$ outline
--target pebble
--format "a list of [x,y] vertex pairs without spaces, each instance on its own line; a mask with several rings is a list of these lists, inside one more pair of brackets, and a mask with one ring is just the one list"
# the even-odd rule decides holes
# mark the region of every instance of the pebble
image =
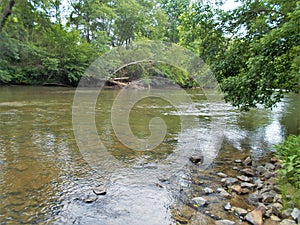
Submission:
[[233,212],[239,216],[244,216],[248,213],[247,210],[246,210],[242,208],[236,207],[232,207]]
[[294,225],[297,223],[293,220],[285,219],[279,223],[281,224],[279,225]]
[[209,194],[211,194],[215,191],[210,188],[207,187],[203,189],[204,193],[208,195]]
[[205,199],[201,197],[197,197],[192,199],[192,203],[195,207],[196,204],[196,207],[201,206],[201,207],[207,205],[208,204],[206,199]]
[[237,163],[242,163],[242,160],[238,159],[233,162]]
[[241,172],[245,174],[247,176],[251,176],[251,177],[255,176],[255,174],[253,170],[249,168],[244,168],[246,169],[242,169]]
[[244,188],[252,189],[256,186],[254,184],[246,182],[242,182],[241,185],[242,188]]
[[252,164],[252,160],[251,157],[247,157],[243,162],[244,167],[245,166],[248,166]]
[[227,211],[231,210],[232,208],[231,204],[229,203],[231,202],[227,202],[224,206],[224,209]]
[[218,175],[217,176],[224,178],[227,178],[228,177],[227,174],[220,172],[216,174]]
[[217,191],[218,192],[219,192],[222,197],[227,198],[231,197],[231,196],[227,191],[222,188],[218,188]]
[[224,178],[220,181],[226,184],[227,186],[232,185],[236,183],[238,183],[238,179],[230,177],[228,178]]
[[240,175],[242,176],[237,176],[238,179],[242,181],[247,182],[251,181],[252,179],[244,175]]
[[226,220],[218,220],[214,223],[217,225],[235,225],[236,223],[234,221]]

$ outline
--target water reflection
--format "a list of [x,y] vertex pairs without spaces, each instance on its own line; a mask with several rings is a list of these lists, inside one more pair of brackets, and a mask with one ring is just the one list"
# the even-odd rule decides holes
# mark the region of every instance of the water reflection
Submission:
[[[216,158],[219,142],[223,140],[211,132],[212,117],[225,126],[223,144],[221,149],[236,154],[240,152],[250,152],[254,158],[258,159],[265,156],[270,151],[274,150],[273,145],[280,143],[287,134],[299,134],[300,96],[289,96],[273,110],[256,109],[243,114],[224,103],[208,104],[203,98],[203,94],[193,90],[189,93],[195,102],[194,110],[189,110],[188,106],[182,106],[182,112],[163,102],[154,102],[150,99],[146,99],[135,106],[132,112],[131,125],[134,133],[141,137],[148,136],[148,123],[151,117],[162,116],[168,126],[168,132],[165,140],[156,150],[143,152],[130,150],[118,141],[111,126],[109,111],[117,91],[113,90],[104,91],[101,102],[96,108],[97,129],[101,139],[114,157],[126,167],[115,165],[113,170],[106,168],[102,171],[95,171],[85,162],[77,147],[72,129],[71,112],[74,90],[66,88],[22,87],[0,87],[0,190],[0,223],[7,224],[29,223],[118,224],[167,224],[174,223],[171,217],[171,208],[180,187],[189,186],[187,182],[188,172],[184,166],[189,164],[188,157],[195,152],[203,152],[209,160]],[[94,204],[86,204],[81,199],[92,193],[90,189],[106,181],[109,186],[108,195],[100,197]],[[180,133],[179,115],[183,112],[192,119],[190,127]],[[158,177],[172,177],[173,182],[164,188],[157,186]]]

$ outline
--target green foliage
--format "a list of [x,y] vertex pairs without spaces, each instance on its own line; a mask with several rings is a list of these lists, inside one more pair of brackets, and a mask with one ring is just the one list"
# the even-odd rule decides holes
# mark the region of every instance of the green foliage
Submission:
[[280,172],[283,178],[293,185],[299,190],[300,190],[300,136],[289,136],[283,143],[277,146],[276,147],[277,151],[277,155],[282,162],[282,169],[278,172]]

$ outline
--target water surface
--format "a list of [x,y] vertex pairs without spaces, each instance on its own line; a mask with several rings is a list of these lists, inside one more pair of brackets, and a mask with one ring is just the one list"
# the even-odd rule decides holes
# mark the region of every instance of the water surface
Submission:
[[[149,135],[149,121],[154,117],[161,117],[166,123],[168,131],[163,143],[152,151],[136,151],[128,148],[118,141],[111,126],[110,112],[114,100],[119,90],[103,90],[96,105],[95,116],[98,134],[109,153],[116,161],[110,162],[105,158],[101,159],[99,169],[91,167],[82,155],[74,137],[72,122],[72,106],[75,89],[70,88],[50,87],[7,86],[0,89],[0,224],[24,224],[45,223],[62,224],[175,224],[171,213],[179,189],[188,185],[186,181],[188,176],[189,155],[201,151],[205,153],[207,158],[214,159],[218,152],[215,148],[217,140],[211,127],[212,120],[216,118],[222,125],[226,125],[218,160],[225,149],[235,155],[242,153],[250,154],[256,159],[262,159],[275,149],[272,145],[280,143],[287,134],[299,134],[300,120],[300,96],[290,95],[273,110],[258,109],[242,113],[222,102],[208,102],[200,90],[187,91],[194,102],[192,110],[186,105],[182,105],[180,110],[163,100],[149,98],[141,101],[131,110],[130,123],[133,133],[141,139]],[[93,196],[92,188],[105,183],[108,188],[107,195],[99,197],[95,203],[87,204],[81,200],[89,196]],[[189,127],[182,130],[180,120],[181,114],[192,119]],[[158,184],[160,178],[167,178],[171,181],[162,189]]]

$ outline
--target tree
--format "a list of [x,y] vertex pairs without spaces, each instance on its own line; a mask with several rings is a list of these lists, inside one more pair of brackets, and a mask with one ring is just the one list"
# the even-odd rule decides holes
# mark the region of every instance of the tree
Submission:
[[212,68],[225,94],[225,99],[233,104],[245,110],[260,105],[271,107],[282,99],[285,92],[298,92],[300,87],[299,78],[299,60],[300,38],[299,26],[300,14],[300,6],[299,2],[293,1],[287,1],[267,0],[263,1],[253,0],[241,0],[242,5],[233,11],[226,12],[196,3],[188,13],[183,14],[182,19],[183,21],[180,27],[180,35],[182,44],[191,48],[198,53]]

